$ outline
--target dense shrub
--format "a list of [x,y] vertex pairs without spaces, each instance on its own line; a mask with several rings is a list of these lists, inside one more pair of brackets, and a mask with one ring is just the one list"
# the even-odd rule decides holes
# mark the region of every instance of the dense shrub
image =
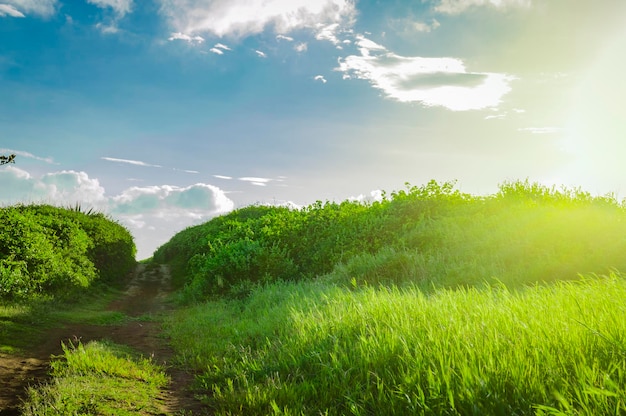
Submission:
[[84,213],[77,209],[67,209],[44,205],[17,205],[0,209],[0,298],[16,300],[44,296],[69,296],[77,290],[87,288],[97,280],[110,281],[126,275],[135,263],[135,246],[131,235],[124,227],[99,213]]
[[209,295],[243,296],[256,285],[277,280],[287,281],[326,275],[332,280],[349,284],[360,283],[376,285],[384,284],[423,283],[423,289],[498,282],[512,287],[537,282],[576,278],[579,273],[602,273],[626,267],[626,259],[622,254],[626,249],[626,220],[624,207],[611,196],[594,197],[580,190],[558,189],[527,182],[508,182],[501,185],[499,192],[490,196],[473,196],[459,192],[452,183],[431,182],[421,187],[407,185],[406,189],[386,195],[380,202],[362,203],[353,201],[317,203],[297,210],[280,207],[246,207],[179,233],[155,253],[155,261],[175,263],[179,281],[186,284],[185,294],[191,299],[200,299]]

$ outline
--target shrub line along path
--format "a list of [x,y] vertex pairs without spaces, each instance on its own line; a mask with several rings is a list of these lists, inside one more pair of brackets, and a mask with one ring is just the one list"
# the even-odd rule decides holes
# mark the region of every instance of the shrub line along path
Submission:
[[[106,339],[121,345],[129,346],[146,357],[150,357],[158,364],[163,365],[171,381],[167,390],[162,392],[160,399],[164,415],[173,414],[186,414],[201,415],[207,413],[199,401],[195,399],[191,387],[194,376],[169,364],[174,354],[161,333],[161,326],[157,319],[129,319],[118,325],[98,325],[70,324],[47,331],[43,342],[36,347],[19,355],[0,354],[0,416],[19,415],[18,408],[28,387],[47,381],[51,355],[62,355],[61,342],[84,343]],[[168,295],[172,292],[170,272],[168,266],[148,267],[140,263],[136,268],[123,297],[110,303],[106,310],[121,312],[132,318],[161,314],[172,307],[167,301]]]

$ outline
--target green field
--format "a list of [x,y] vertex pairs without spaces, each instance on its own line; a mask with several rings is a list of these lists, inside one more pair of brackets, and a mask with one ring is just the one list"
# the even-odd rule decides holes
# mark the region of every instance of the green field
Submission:
[[[181,232],[156,251],[151,262],[170,264],[175,277],[177,309],[165,318],[164,330],[176,352],[175,364],[196,374],[196,388],[207,409],[217,415],[259,414],[264,415],[615,415],[626,414],[626,282],[619,270],[626,270],[626,208],[611,195],[595,196],[578,189],[557,189],[527,182],[504,183],[494,195],[477,196],[460,193],[452,183],[430,183],[387,194],[381,202],[318,202],[301,209],[261,206],[246,207]],[[56,378],[67,379],[70,373],[61,371]]]

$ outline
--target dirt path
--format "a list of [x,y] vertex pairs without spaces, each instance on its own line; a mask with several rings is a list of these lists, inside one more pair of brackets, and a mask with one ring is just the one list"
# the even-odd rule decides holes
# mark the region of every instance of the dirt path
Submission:
[[[174,353],[161,334],[160,323],[154,320],[132,320],[122,325],[110,326],[84,325],[69,325],[62,328],[51,330],[46,334],[45,342],[24,356],[0,354],[0,416],[19,415],[18,407],[27,387],[46,380],[51,355],[62,354],[61,342],[71,340],[85,343],[94,340],[107,339],[119,344],[127,345],[165,366],[166,370],[172,381],[168,390],[163,392],[159,400],[162,404],[164,414],[204,415],[208,414],[190,390],[193,376],[170,365]],[[138,265],[123,297],[111,303],[107,309],[113,311],[120,311],[131,317],[137,317],[166,312],[170,307],[167,302],[167,296],[172,291],[168,266],[162,265],[158,268],[148,268],[144,265]]]

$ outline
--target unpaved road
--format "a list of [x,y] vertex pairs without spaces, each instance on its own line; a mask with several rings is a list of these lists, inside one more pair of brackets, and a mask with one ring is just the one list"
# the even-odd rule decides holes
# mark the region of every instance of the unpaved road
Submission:
[[[173,352],[161,334],[160,323],[155,320],[131,320],[125,324],[112,326],[84,325],[70,325],[48,331],[45,338],[45,342],[21,356],[0,354],[0,416],[19,415],[18,409],[27,387],[46,381],[51,356],[62,354],[61,343],[70,340],[75,343],[79,340],[84,343],[94,340],[107,339],[119,344],[127,345],[164,366],[172,381],[168,390],[164,391],[159,399],[164,414],[207,415],[207,410],[195,399],[190,387],[194,376],[170,365]],[[111,303],[107,309],[122,312],[131,317],[165,313],[170,307],[167,302],[167,296],[172,292],[169,270],[165,264],[153,269],[140,264],[136,269],[122,298]]]

